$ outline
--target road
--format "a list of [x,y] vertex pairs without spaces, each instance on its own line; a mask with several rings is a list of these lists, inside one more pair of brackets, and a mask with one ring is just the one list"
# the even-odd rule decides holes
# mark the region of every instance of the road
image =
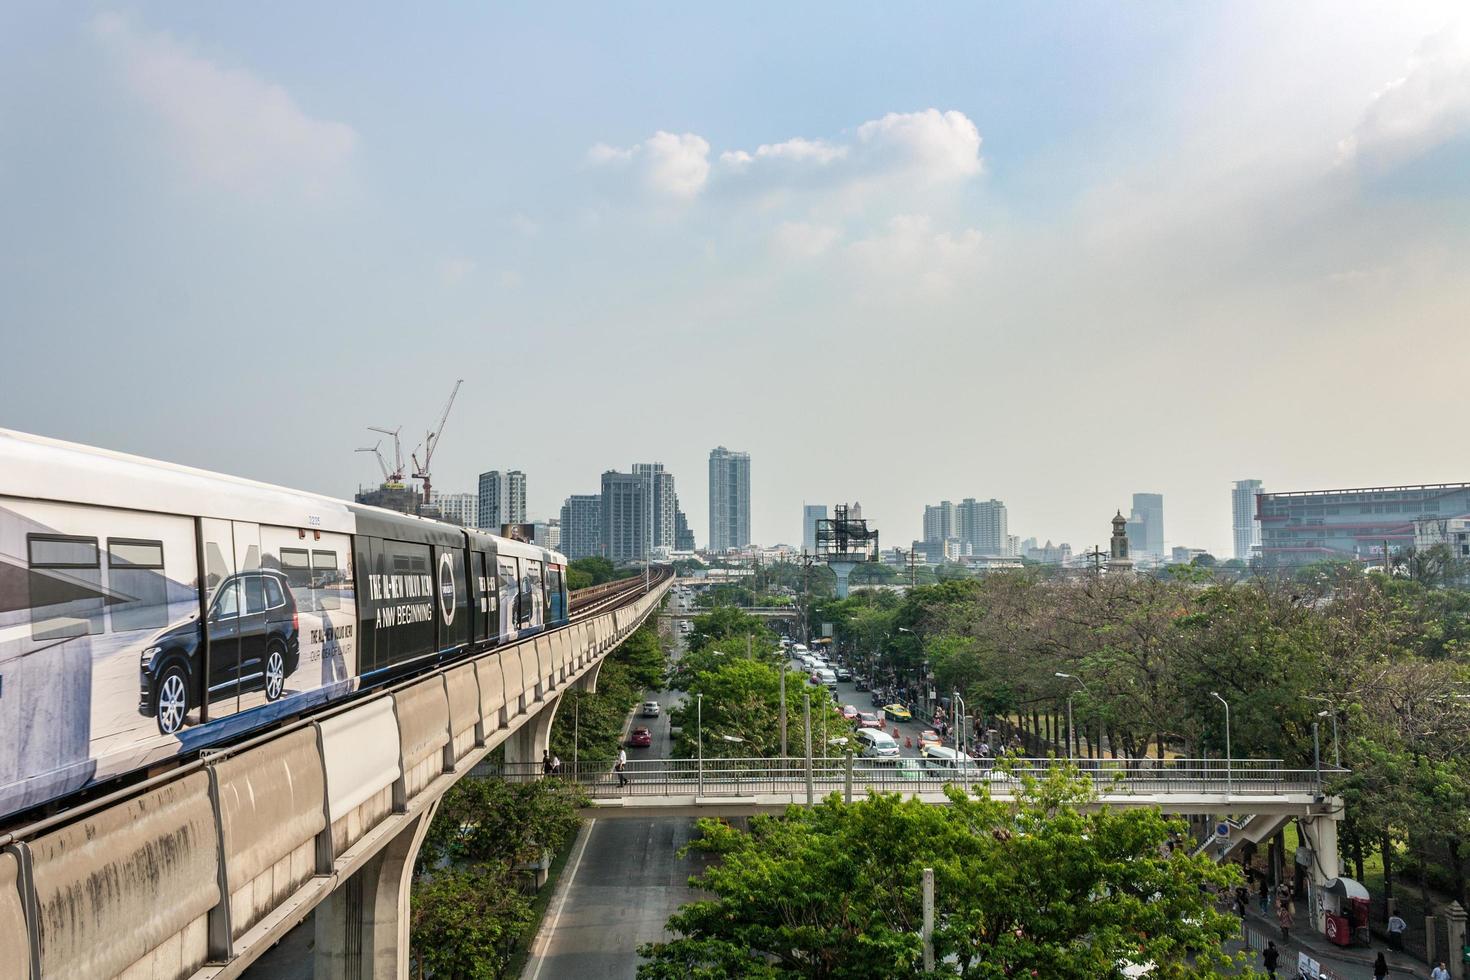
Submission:
[[[555,980],[572,977],[593,980],[632,980],[637,973],[639,945],[666,937],[664,923],[679,906],[699,896],[687,885],[688,877],[701,871],[705,863],[701,855],[678,856],[695,832],[693,819],[672,817],[648,820],[591,820],[585,827],[575,845],[522,975],[522,980]],[[682,699],[681,691],[646,695],[659,701],[663,709],[657,719],[633,718],[633,724],[648,726],[654,739],[650,748],[628,748],[629,760],[669,758],[672,752],[667,710]],[[682,652],[682,640],[677,640],[674,656]]]
[[[891,735],[897,727],[901,757],[919,758],[918,737],[922,731],[931,727],[928,723],[916,720],[909,722],[895,722],[885,719],[883,729]],[[852,705],[862,712],[874,712],[882,716],[881,707],[872,705],[870,691],[859,691],[854,683],[838,681],[836,705]],[[801,696],[804,692],[812,695],[814,707],[822,696],[830,697],[821,686],[809,683],[800,689],[788,688],[789,711],[793,712],[792,717],[798,717],[801,710]],[[843,729],[827,732],[828,740],[851,734]],[[806,673],[797,660],[793,658],[790,662],[790,669]],[[793,745],[788,748],[793,755],[801,755],[802,745]],[[831,754],[838,755],[842,750],[834,747]],[[819,730],[813,733],[818,741],[822,734]],[[819,747],[814,741],[814,752],[819,752]]]

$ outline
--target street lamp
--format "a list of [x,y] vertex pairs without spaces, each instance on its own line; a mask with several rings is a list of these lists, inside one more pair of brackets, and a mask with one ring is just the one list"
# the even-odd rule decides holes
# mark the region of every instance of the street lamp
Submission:
[[1232,775],[1233,763],[1230,729],[1230,708],[1228,703],[1218,692],[1212,691],[1211,695],[1225,707],[1225,723],[1227,766],[1227,801],[1233,794],[1233,779]]
[[698,779],[697,779],[699,795],[703,797],[702,734],[702,693],[697,693],[697,763]]
[[[1067,694],[1068,755],[1069,762],[1075,762],[1075,750],[1076,740],[1075,729],[1073,725],[1072,700],[1076,690],[1074,689]],[[1090,694],[1090,691],[1080,677],[1057,670],[1053,675],[1059,678],[1073,680],[1085,691]],[[1102,724],[1100,719],[1099,740],[1097,750],[1098,760],[1102,759]],[[1101,771],[1101,764],[1099,760],[1099,771]]]
[[1337,711],[1322,710],[1316,713],[1316,717],[1321,718],[1330,716],[1332,721],[1333,740],[1334,752],[1334,765],[1336,769],[1341,769],[1340,745],[1338,727]]

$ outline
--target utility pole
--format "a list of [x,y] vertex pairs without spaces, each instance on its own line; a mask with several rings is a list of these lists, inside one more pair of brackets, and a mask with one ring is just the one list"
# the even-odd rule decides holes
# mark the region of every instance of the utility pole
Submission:
[[922,915],[921,938],[923,950],[923,966],[926,974],[934,971],[935,961],[933,942],[934,910],[934,873],[932,868],[923,868],[922,873]]
[[806,799],[808,807],[814,806],[813,759],[810,694],[804,691],[803,697],[805,752]]
[[781,665],[780,682],[779,717],[780,741],[780,755],[784,761],[788,756],[788,733],[786,695],[786,685],[787,663]]
[[1099,547],[1095,545],[1091,551],[1083,552],[1084,556],[1090,559],[1093,567],[1092,572],[1094,579],[1100,578],[1101,566],[1103,553]]

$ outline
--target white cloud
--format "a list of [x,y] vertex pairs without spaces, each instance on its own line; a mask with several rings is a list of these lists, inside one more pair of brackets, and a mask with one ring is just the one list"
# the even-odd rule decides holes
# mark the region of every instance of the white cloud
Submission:
[[180,154],[201,179],[233,189],[255,189],[289,183],[309,192],[321,192],[341,178],[357,143],[357,133],[345,123],[313,118],[300,108],[285,88],[239,68],[223,67],[195,53],[167,34],[137,31],[127,19],[115,14],[101,14],[92,21],[93,32],[116,58],[131,92],[157,114],[170,131]]
[[710,146],[706,140],[692,133],[675,134],[659,131],[643,144],[646,167],[645,179],[650,189],[678,199],[691,199],[703,189],[709,175],[710,167],[708,157]]
[[1470,129],[1470,22],[1461,22],[1425,39],[1407,65],[1404,73],[1375,92],[1354,131],[1338,144],[1342,162],[1361,162],[1373,165],[1390,165],[1417,156]]
[[848,245],[847,252],[866,286],[882,282],[887,290],[902,295],[914,289],[931,294],[948,292],[976,272],[981,255],[982,237],[977,229],[965,229],[957,233],[934,230],[932,218],[921,213],[895,216],[883,231]]
[[976,124],[960,111],[931,109],[910,113],[891,113],[859,125],[852,144],[799,136],[747,150],[736,148],[719,153],[717,170],[711,173],[709,141],[693,133],[678,135],[660,131],[643,143],[624,148],[597,143],[589,151],[589,161],[602,166],[630,165],[642,167],[645,181],[655,190],[686,201],[700,195],[715,177],[731,187],[767,190],[821,185],[836,191],[870,188],[874,183],[931,184],[959,181],[982,174],[981,137]]
[[803,222],[787,221],[778,225],[772,235],[772,245],[776,252],[783,257],[794,259],[813,259],[825,253],[841,238],[841,230],[830,226]]
[[863,123],[857,130],[858,141],[872,158],[874,169],[897,169],[934,181],[956,180],[980,174],[983,168],[980,153],[982,139],[976,125],[963,113],[952,110],[944,112],[931,108],[915,113],[889,113],[880,119]]
[[689,200],[697,196],[705,186],[710,172],[709,143],[694,133],[675,134],[659,130],[644,142],[624,148],[597,143],[589,151],[589,161],[598,166],[633,166],[640,170],[645,187],[656,194],[679,200]]

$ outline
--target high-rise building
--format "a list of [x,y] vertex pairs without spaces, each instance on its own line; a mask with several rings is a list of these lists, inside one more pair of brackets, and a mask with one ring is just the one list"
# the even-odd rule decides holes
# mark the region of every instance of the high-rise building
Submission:
[[670,550],[676,547],[676,532],[678,504],[673,475],[665,471],[662,463],[635,464],[632,468],[633,475],[644,478],[652,497],[650,518],[652,522],[652,547],[656,550]]
[[[438,508],[441,520],[468,528],[474,529],[479,527],[478,518],[478,493],[446,493],[432,490],[432,503]],[[494,529],[498,532],[499,528]]]
[[970,553],[974,555],[1006,555],[1012,551],[1006,505],[996,498],[981,502],[973,498],[967,498],[954,507],[954,535],[969,546]]
[[526,474],[518,470],[505,471],[488,471],[479,476],[478,528],[498,534],[502,525],[526,523]]
[[642,560],[649,554],[649,479],[643,475],[608,471],[603,473],[601,483],[601,542],[604,556],[615,562]]
[[816,554],[816,538],[817,522],[828,517],[828,509],[826,505],[803,505],[803,551],[808,554]]
[[560,521],[554,517],[546,520],[533,522],[533,532],[532,541],[536,544],[554,550],[560,550]]
[[926,505],[923,518],[923,540],[927,542],[942,542],[949,538],[959,536],[956,521],[956,507],[951,501],[945,500],[936,505]]
[[694,534],[687,521],[686,515],[681,509],[677,509],[675,517],[676,521],[675,530],[675,550],[689,552],[695,550],[695,539]]
[[709,550],[717,552],[746,547],[751,543],[750,524],[750,458],[748,453],[731,451],[722,446],[711,451],[709,458]]
[[567,496],[562,508],[560,520],[561,550],[572,560],[602,555],[602,539],[601,496],[588,494]]
[[[1161,560],[1164,556],[1164,534],[1163,495],[1155,493],[1134,493],[1132,497],[1132,510],[1128,531],[1131,548],[1134,554],[1143,553]],[[1133,525],[1134,521],[1140,525],[1141,537],[1135,537]]]
[[1262,491],[1262,481],[1255,479],[1235,481],[1232,493],[1233,558],[1248,562],[1261,545],[1260,526],[1256,519],[1256,498]]

